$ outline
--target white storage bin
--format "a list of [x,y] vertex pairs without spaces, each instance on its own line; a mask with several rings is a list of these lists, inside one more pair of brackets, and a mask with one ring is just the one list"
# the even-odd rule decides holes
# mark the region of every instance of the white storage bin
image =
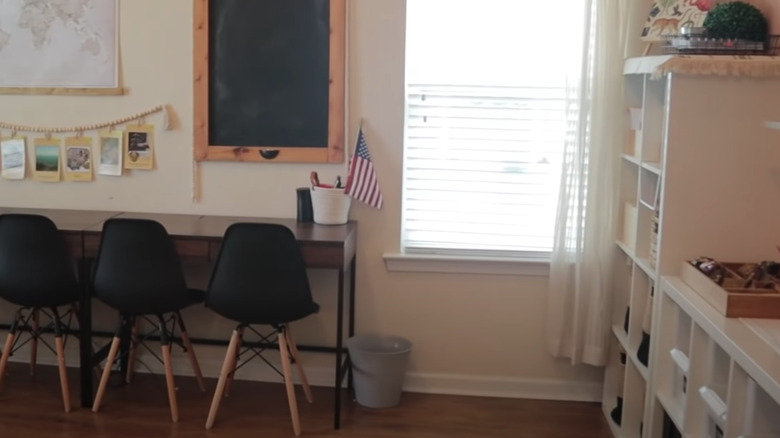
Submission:
[[351,198],[345,192],[345,188],[333,188],[311,187],[311,196],[314,222],[318,224],[331,225],[335,225],[346,224],[348,220],[348,214],[351,203]]

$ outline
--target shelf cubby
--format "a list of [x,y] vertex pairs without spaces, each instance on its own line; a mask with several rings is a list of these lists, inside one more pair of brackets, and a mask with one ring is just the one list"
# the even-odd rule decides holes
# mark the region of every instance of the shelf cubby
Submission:
[[729,398],[730,402],[728,408],[731,419],[727,426],[728,436],[748,438],[757,438],[780,437],[780,403],[774,399],[763,389],[739,366],[735,366],[732,371]]
[[[635,267],[631,256],[622,252],[615,252],[615,274],[613,286],[615,292],[613,304],[612,325],[617,337],[618,333],[622,338],[627,339],[628,331],[624,329],[626,313],[629,306]],[[626,348],[627,344],[622,344]]]
[[640,204],[652,211],[656,210],[658,198],[657,200],[660,187],[660,175],[643,166],[640,171],[640,177],[639,181],[640,187],[639,194],[640,192]]
[[641,162],[650,162],[661,163],[663,158],[664,128],[664,119],[666,88],[666,83],[662,80],[653,80],[645,76],[644,87],[644,96]]
[[[615,337],[610,342],[610,351],[609,360],[605,368],[605,378],[602,397],[602,410],[612,430],[614,436],[621,436],[622,412],[621,406],[623,402],[626,376],[625,367],[621,362],[622,347]],[[620,424],[615,419],[615,415],[620,420]]]
[[635,362],[627,359],[625,368],[626,374],[621,432],[621,436],[627,438],[641,438],[640,429],[643,422],[646,380],[637,367]]
[[661,302],[659,311],[662,318],[668,322],[654,332],[658,338],[656,345],[660,355],[656,364],[656,377],[658,381],[656,396],[663,409],[678,428],[682,426],[685,415],[685,410],[687,399],[687,379],[690,366],[688,355],[690,340],[690,320],[673,301],[661,293],[658,298]]
[[650,292],[653,287],[653,281],[641,270],[636,269],[632,278],[632,291],[629,304],[631,310],[629,315],[628,346],[628,353],[634,359],[636,359],[636,355],[642,339],[643,325],[646,310],[649,303]]

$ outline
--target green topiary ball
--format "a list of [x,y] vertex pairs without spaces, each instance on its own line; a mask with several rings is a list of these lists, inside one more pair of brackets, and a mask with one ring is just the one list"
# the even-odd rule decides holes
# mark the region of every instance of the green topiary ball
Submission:
[[703,25],[707,31],[708,36],[716,38],[739,39],[751,41],[765,41],[768,33],[768,27],[767,20],[761,11],[754,6],[744,2],[738,1],[718,4],[708,12]]

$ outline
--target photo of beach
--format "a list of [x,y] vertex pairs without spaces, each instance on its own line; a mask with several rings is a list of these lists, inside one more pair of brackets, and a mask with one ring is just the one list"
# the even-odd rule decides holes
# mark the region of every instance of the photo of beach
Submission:
[[39,146],[36,146],[35,151],[36,164],[35,165],[35,170],[41,172],[55,172],[59,170],[60,154],[60,148],[55,145],[43,145]]

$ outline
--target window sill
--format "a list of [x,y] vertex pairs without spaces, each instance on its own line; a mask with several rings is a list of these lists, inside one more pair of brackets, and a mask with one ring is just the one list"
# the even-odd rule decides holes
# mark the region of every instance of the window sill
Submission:
[[383,257],[387,271],[393,272],[424,272],[497,275],[533,276],[549,276],[549,261],[480,257],[462,257],[435,255],[384,253]]

